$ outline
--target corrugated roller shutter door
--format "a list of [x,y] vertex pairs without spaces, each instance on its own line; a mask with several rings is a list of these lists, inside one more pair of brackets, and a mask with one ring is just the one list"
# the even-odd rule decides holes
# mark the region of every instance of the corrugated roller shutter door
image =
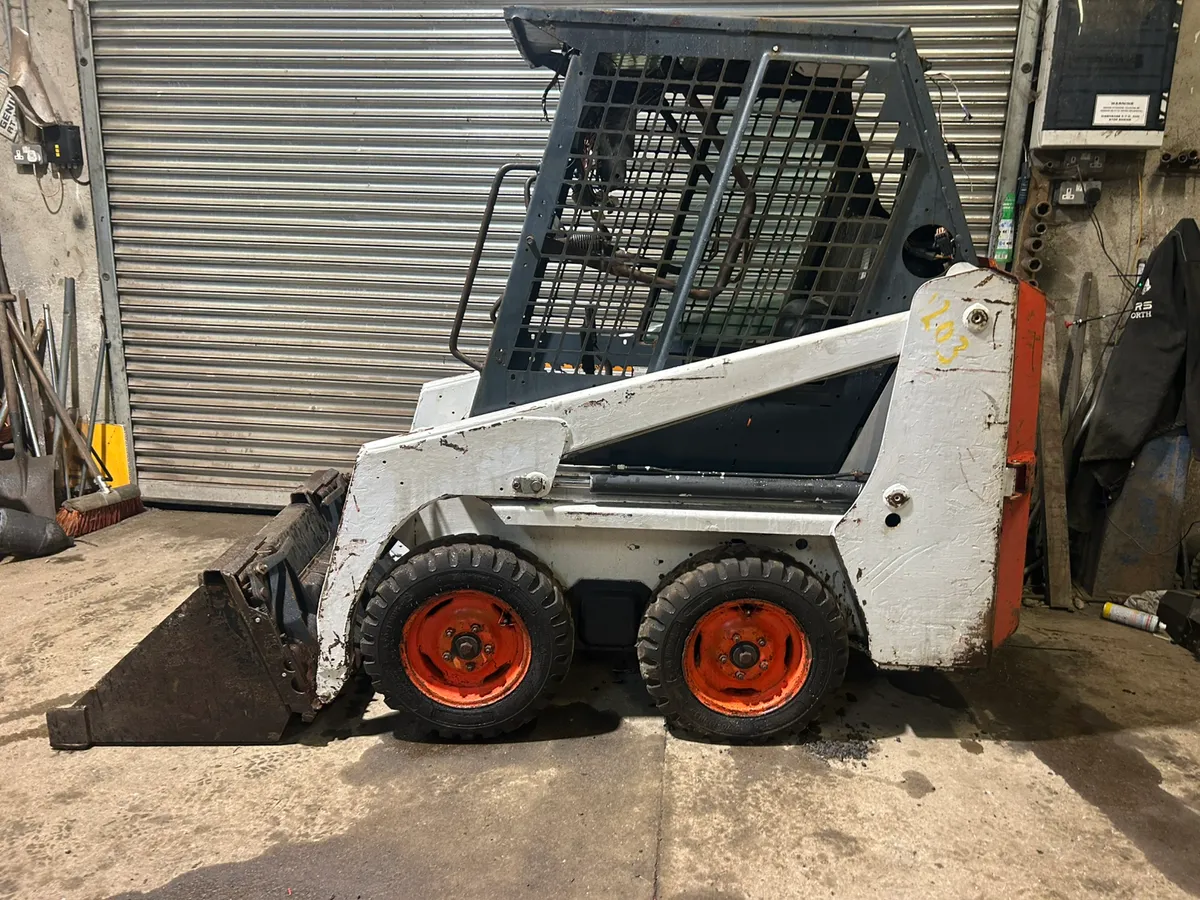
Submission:
[[[242,504],[280,503],[303,476],[319,466],[349,467],[362,441],[406,430],[422,382],[462,369],[447,351],[447,334],[491,174],[503,160],[539,157],[547,126],[541,113],[547,73],[528,69],[518,57],[496,5],[326,0],[217,0],[91,0],[91,25],[137,470],[149,498]],[[1020,0],[725,3],[656,4],[659,10],[704,10],[911,23],[922,54],[941,73],[943,129],[964,158],[955,173],[979,247],[987,247]],[[482,353],[489,333],[485,307],[500,292],[523,212],[515,183],[500,208],[477,284],[465,346]],[[965,122],[951,79],[971,114]]]

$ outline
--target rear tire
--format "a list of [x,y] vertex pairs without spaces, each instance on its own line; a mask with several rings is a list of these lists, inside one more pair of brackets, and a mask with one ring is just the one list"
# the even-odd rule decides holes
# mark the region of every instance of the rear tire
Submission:
[[729,557],[701,563],[681,573],[659,591],[642,620],[637,647],[640,669],[647,689],[670,725],[701,737],[736,742],[753,741],[800,730],[816,716],[828,695],[842,683],[848,659],[847,627],[838,602],[817,578],[789,560],[762,556]]
[[565,676],[571,662],[575,637],[573,620],[560,588],[549,572],[528,555],[494,544],[461,542],[430,548],[398,564],[377,584],[362,613],[358,644],[365,671],[390,707],[410,712],[444,737],[471,738],[491,737],[516,729],[533,718]]

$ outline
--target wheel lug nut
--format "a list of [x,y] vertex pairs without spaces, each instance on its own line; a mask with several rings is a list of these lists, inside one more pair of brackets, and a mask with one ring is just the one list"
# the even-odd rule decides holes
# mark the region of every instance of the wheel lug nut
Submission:
[[443,652],[442,657],[444,660],[449,661],[452,659],[452,655],[448,650],[447,652]]
[[732,635],[732,640],[735,644],[741,640],[741,635],[736,633]]
[[728,658],[725,654],[720,654],[718,657],[718,661],[722,663],[723,663],[727,662]]
[[455,634],[454,627],[446,628],[445,636],[451,637]]
[[466,671],[474,671],[476,666],[474,662],[468,662],[466,665]]
[[768,668],[768,663],[764,660],[765,661],[761,661],[759,665],[760,669],[765,670]]
[[766,647],[766,640],[764,637],[760,637],[757,641],[758,646],[762,647]]
[[482,628],[481,624],[476,623],[471,625],[470,630],[474,633],[478,633]]
[[745,678],[745,673],[739,670],[735,674],[735,679],[741,680]]
[[493,645],[487,644],[489,645],[485,645],[483,649],[485,653],[491,654],[494,650]]

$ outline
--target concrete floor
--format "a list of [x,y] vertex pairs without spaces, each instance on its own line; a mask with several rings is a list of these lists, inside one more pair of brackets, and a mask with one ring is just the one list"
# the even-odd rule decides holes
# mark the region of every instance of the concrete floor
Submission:
[[828,897],[951,898],[1200,897],[1200,664],[1165,641],[1082,614],[1027,611],[1021,629],[985,674],[881,676],[859,663],[814,733],[797,742],[750,748],[711,746],[674,738],[654,714],[628,658],[600,656],[578,662],[557,702],[535,725],[501,743],[457,745],[402,741],[406,722],[361,693],[349,695],[286,745],[258,747],[102,748],[73,753],[49,749],[43,714],[86,689],[187,594],[201,566],[262,521],[250,516],[154,511],[97,534],[55,559],[0,564],[6,630],[0,661],[0,896],[19,898],[296,898],[326,900],[455,897],[751,898]]

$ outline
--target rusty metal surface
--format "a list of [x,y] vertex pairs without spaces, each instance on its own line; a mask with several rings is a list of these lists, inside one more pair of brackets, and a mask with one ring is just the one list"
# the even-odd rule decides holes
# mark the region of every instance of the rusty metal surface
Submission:
[[193,593],[74,705],[47,713],[51,747],[79,750],[99,744],[252,743],[278,741],[294,713],[309,719],[317,710],[314,685],[316,642],[309,624],[315,614],[330,544],[336,531],[347,484],[346,476],[331,469],[316,473],[292,498],[293,502],[249,540],[230,548],[203,572]]

